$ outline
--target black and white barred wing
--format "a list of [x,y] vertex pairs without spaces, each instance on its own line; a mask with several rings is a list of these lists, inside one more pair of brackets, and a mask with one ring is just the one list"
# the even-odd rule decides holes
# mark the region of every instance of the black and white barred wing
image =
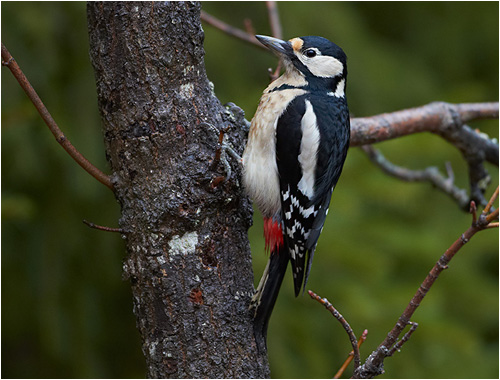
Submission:
[[306,282],[317,242],[328,211],[331,195],[340,175],[347,150],[349,135],[348,115],[338,114],[334,99],[327,105],[323,99],[317,100],[314,96],[304,95],[293,100],[278,121],[277,130],[277,162],[280,179],[280,186],[285,248],[291,259],[296,296],[300,293],[303,281]]

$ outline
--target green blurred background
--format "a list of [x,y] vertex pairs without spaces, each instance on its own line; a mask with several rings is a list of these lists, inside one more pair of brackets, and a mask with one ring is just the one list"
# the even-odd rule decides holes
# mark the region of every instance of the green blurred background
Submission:
[[[116,227],[120,209],[111,192],[79,168],[57,144],[6,67],[2,70],[2,377],[129,378],[146,376],[140,338],[135,328],[129,284],[120,278],[125,246],[118,235],[91,230],[82,224],[82,219]],[[433,101],[473,102],[498,101],[498,2],[386,3],[364,2],[282,2],[278,4],[285,38],[318,34],[336,42],[348,53],[349,75],[347,94],[351,111],[355,116],[367,116],[426,104]],[[382,341],[435,261],[468,226],[471,218],[447,197],[427,184],[407,184],[389,177],[373,166],[359,149],[353,148],[349,153],[315,257],[308,288],[329,299],[349,321],[358,336],[366,327],[370,334],[362,349],[363,359]],[[452,261],[412,319],[421,325],[400,354],[386,360],[386,378],[498,378],[498,230],[480,232]],[[107,171],[92,69],[89,61],[85,3],[2,2],[2,39],[70,140],[92,163]],[[268,342],[272,376],[278,378],[331,378],[351,349],[343,329],[324,308],[306,296],[294,298],[291,277],[287,276],[270,323]],[[267,68],[277,65],[274,56],[205,25],[206,69],[221,102],[234,102],[245,110],[248,120],[253,115],[262,89],[268,84]],[[430,134],[420,134],[377,145],[395,163],[415,169],[452,162],[458,186],[467,187],[467,170],[458,152],[449,144]],[[203,4],[204,10],[240,28],[247,17],[258,34],[271,34],[264,2],[212,2]],[[260,278],[265,262],[260,215],[250,233],[256,278]],[[497,120],[470,124],[498,138]],[[498,168],[488,165],[493,181],[489,195],[498,182]]]

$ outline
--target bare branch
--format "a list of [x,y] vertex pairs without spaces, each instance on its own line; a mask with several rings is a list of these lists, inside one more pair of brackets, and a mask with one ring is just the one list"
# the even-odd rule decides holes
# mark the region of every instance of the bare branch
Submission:
[[[393,328],[384,340],[372,354],[368,358],[365,363],[355,370],[354,378],[372,378],[383,373],[383,360],[394,353],[394,346],[398,347],[397,340],[400,335],[406,326],[412,323],[410,319],[421,303],[423,299],[443,270],[448,268],[448,264],[458,251],[478,232],[487,228],[491,228],[491,221],[498,218],[498,209],[490,213],[484,213],[478,218],[475,217],[475,204],[471,202],[471,211],[473,218],[471,225],[448,249],[440,258],[431,270],[422,283]],[[489,203],[493,203],[494,199],[497,195],[498,188],[491,198]],[[409,334],[414,333],[410,330],[407,335],[405,342],[409,337]],[[399,347],[404,343],[402,342]]]
[[214,27],[226,33],[227,34],[242,40],[263,49],[267,49],[263,45],[259,43],[255,36],[248,33],[242,30],[232,26],[222,21],[202,10],[201,11],[201,19],[205,22]]
[[358,343],[353,331],[349,324],[345,319],[326,298],[322,298],[310,290],[308,292],[309,296],[324,305],[326,309],[328,309],[331,313],[341,324],[348,335],[353,349],[354,355],[354,368],[357,369],[360,364],[360,357]]
[[252,20],[248,18],[246,18],[245,20],[244,18],[244,23],[245,29],[247,34],[252,35],[252,36],[257,34],[253,26]]
[[485,207],[483,211],[483,214],[488,214],[490,211],[494,203],[498,197],[499,193],[499,189],[498,186],[494,193],[490,199],[488,203]]
[[[340,378],[349,364],[350,364],[354,356],[354,351],[351,351],[348,356],[347,358],[341,367],[334,376],[333,378],[336,379]],[[368,331],[366,328],[358,340],[357,346],[359,350],[362,344],[363,344],[367,337]]]
[[[200,15],[201,20],[231,36],[232,36],[265,50],[267,50],[263,45],[258,42],[254,35],[251,20],[247,19],[244,20],[245,27],[247,31],[244,31],[238,28],[232,26],[206,12],[202,10]],[[276,3],[277,2],[271,1],[266,2],[268,11],[270,24],[273,36],[282,39],[282,30]]]
[[483,216],[486,223],[489,223],[485,226],[490,228],[493,223],[490,223],[494,220],[497,220],[499,216],[499,209],[497,208],[491,213],[487,215],[482,214],[480,219],[482,219]]
[[[245,19],[244,23],[246,31],[234,27],[222,21],[202,10],[201,13],[201,19],[210,25],[232,36],[259,47],[265,50],[267,50],[255,37],[253,27],[250,19]],[[267,1],[266,4],[268,11],[269,21],[273,37],[281,39],[283,38],[282,33],[282,29],[276,2],[274,1]],[[271,82],[278,78],[281,70],[282,64],[280,60],[275,70],[269,69],[268,70]]]
[[282,66],[282,61],[280,60],[274,72],[272,68],[268,68],[268,75],[269,73],[270,82],[272,82],[277,79],[280,75],[281,68]]
[[[487,161],[498,166],[498,143],[495,139],[491,139],[485,134],[471,129],[465,123],[474,120],[498,118],[499,111],[498,103],[480,103],[450,104],[442,102],[436,102],[421,107],[363,118],[355,118],[351,120],[351,146],[356,146],[374,143],[415,133],[426,132],[431,132],[440,136],[455,146],[462,154],[468,166],[470,189],[470,197],[466,200],[462,192],[458,189],[452,186],[452,181],[443,179],[435,169],[428,169],[423,172],[410,174],[424,177],[425,180],[429,180],[456,199],[463,209],[467,209],[469,200],[474,200],[483,206],[487,204],[484,194],[491,179],[484,166],[484,162]],[[383,165],[392,176],[401,171],[387,164]],[[398,178],[409,177],[408,172]],[[371,157],[376,158],[374,152]]]
[[89,227],[95,229],[102,231],[109,232],[125,233],[128,232],[120,228],[115,228],[97,225],[93,223],[86,220],[82,220],[83,223]]
[[73,146],[60,129],[36,92],[33,88],[15,60],[4,45],[2,42],[1,48],[2,64],[8,67],[37,110],[57,141],[76,162],[91,175],[104,185],[113,190],[113,186],[110,177],[101,171],[93,165]]
[[470,207],[469,212],[472,216],[472,225],[476,224],[477,222],[477,210],[476,205],[474,201],[471,201],[470,203]]
[[402,339],[395,344],[394,345],[391,350],[388,351],[387,356],[392,356],[395,352],[399,352],[400,351],[402,346],[408,341],[413,333],[417,328],[418,327],[418,323],[409,321],[408,323],[411,327],[404,335]]
[[395,165],[386,159],[381,152],[370,145],[366,145],[361,147],[373,163],[378,166],[386,173],[401,180],[411,182],[429,182],[436,187],[451,197],[463,208],[469,204],[470,199],[466,191],[455,186],[453,172],[449,163],[447,163],[447,170],[448,178],[445,178],[436,167],[429,167],[423,170],[412,170]]
[[280,39],[283,39],[282,28],[281,23],[279,17],[279,13],[277,7],[277,2],[275,1],[266,1],[266,5],[268,10],[269,22],[270,24],[273,37]]
[[[490,119],[497,119],[499,115],[499,106],[497,102],[487,103],[474,103],[452,104],[441,102],[435,102],[424,106],[390,113],[386,113],[370,117],[356,118],[351,119],[351,146],[358,146],[367,145],[416,133],[425,132],[436,133],[455,145],[459,143],[463,144],[468,141],[473,141],[477,149],[485,152],[485,159],[498,166],[498,143],[464,125],[466,123],[473,120]],[[457,119],[461,122],[457,125]],[[450,131],[454,131],[453,135]]]

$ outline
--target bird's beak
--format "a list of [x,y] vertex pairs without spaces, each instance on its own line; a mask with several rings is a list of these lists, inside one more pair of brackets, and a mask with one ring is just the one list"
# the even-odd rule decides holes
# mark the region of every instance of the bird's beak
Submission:
[[267,36],[259,35],[254,36],[265,46],[280,57],[285,57],[289,56],[292,52],[292,48],[290,43],[279,39]]

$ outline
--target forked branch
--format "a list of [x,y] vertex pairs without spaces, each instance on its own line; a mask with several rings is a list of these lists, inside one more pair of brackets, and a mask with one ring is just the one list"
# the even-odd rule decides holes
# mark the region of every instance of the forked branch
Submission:
[[326,309],[330,311],[333,316],[339,321],[344,329],[347,333],[349,337],[353,349],[354,367],[355,369],[359,367],[360,363],[360,358],[358,342],[356,337],[352,329],[349,324],[346,320],[327,299],[319,296],[315,293],[310,290],[309,289],[308,293],[312,299],[313,299],[324,305]]
[[[202,10],[200,15],[201,20],[231,36],[232,36],[263,49],[267,50],[255,37],[253,28],[249,19],[244,20],[246,31],[240,29],[232,26],[222,21]],[[281,39],[283,38],[282,33],[282,29],[276,1],[267,1],[266,4],[268,12],[269,21],[273,37]],[[269,74],[271,81],[277,79],[281,70],[281,60],[274,71],[269,67]]]
[[[249,27],[251,21],[247,19],[245,21],[246,31],[240,29],[228,24],[225,22],[202,10],[201,11],[200,16],[201,20],[229,35],[256,46],[264,50],[267,50],[255,37],[253,29]],[[266,1],[266,4],[268,12],[269,21],[273,37],[281,39],[283,38],[282,33],[282,29],[277,8],[277,5],[275,1]]]
[[[436,102],[421,107],[363,118],[357,118],[351,119],[351,146],[362,146],[370,159],[387,173],[393,176],[406,181],[428,181],[455,199],[462,209],[467,210],[471,199],[482,205],[486,205],[484,194],[490,182],[490,177],[484,165],[485,161],[498,166],[499,152],[498,141],[490,138],[485,134],[470,128],[466,123],[473,120],[490,119],[498,119],[499,111],[499,103],[475,103],[453,104],[441,102]],[[454,186],[452,172],[448,167],[448,178],[443,177],[436,168],[429,168],[422,170],[411,170],[394,165],[384,158],[380,152],[365,144],[370,144],[421,132],[429,132],[439,135],[457,148],[461,153],[468,167],[470,194]]]
[[428,182],[438,189],[449,195],[453,199],[463,208],[470,203],[470,199],[468,193],[463,189],[458,188],[454,183],[454,174],[449,162],[446,163],[447,176],[442,175],[437,167],[432,166],[421,170],[413,170],[396,165],[391,162],[377,149],[371,145],[367,145],[361,147],[368,156],[371,162],[378,166],[387,174],[403,181],[412,182]]
[[[386,357],[391,356],[396,350],[400,349],[402,344],[407,340],[409,336],[415,329],[414,325],[410,320],[416,310],[420,305],[423,299],[443,270],[448,268],[448,264],[460,249],[478,232],[488,228],[498,227],[498,223],[493,222],[498,219],[498,208],[491,212],[492,206],[498,196],[498,186],[484,210],[478,218],[475,202],[471,202],[470,209],[472,216],[472,221],[471,225],[446,251],[439,259],[424,280],[400,317],[395,325],[385,339],[360,367],[355,370],[354,378],[372,378],[383,373],[383,363]],[[403,331],[409,325],[413,326],[398,344],[398,339]]]
[[[354,354],[354,350],[349,353],[349,354],[347,358],[340,368],[336,373],[333,378],[336,379],[340,378],[345,371],[347,367],[351,362],[353,360]],[[367,337],[368,331],[366,328],[358,340],[358,345],[357,343],[358,350],[360,349],[362,344],[363,344]]]

